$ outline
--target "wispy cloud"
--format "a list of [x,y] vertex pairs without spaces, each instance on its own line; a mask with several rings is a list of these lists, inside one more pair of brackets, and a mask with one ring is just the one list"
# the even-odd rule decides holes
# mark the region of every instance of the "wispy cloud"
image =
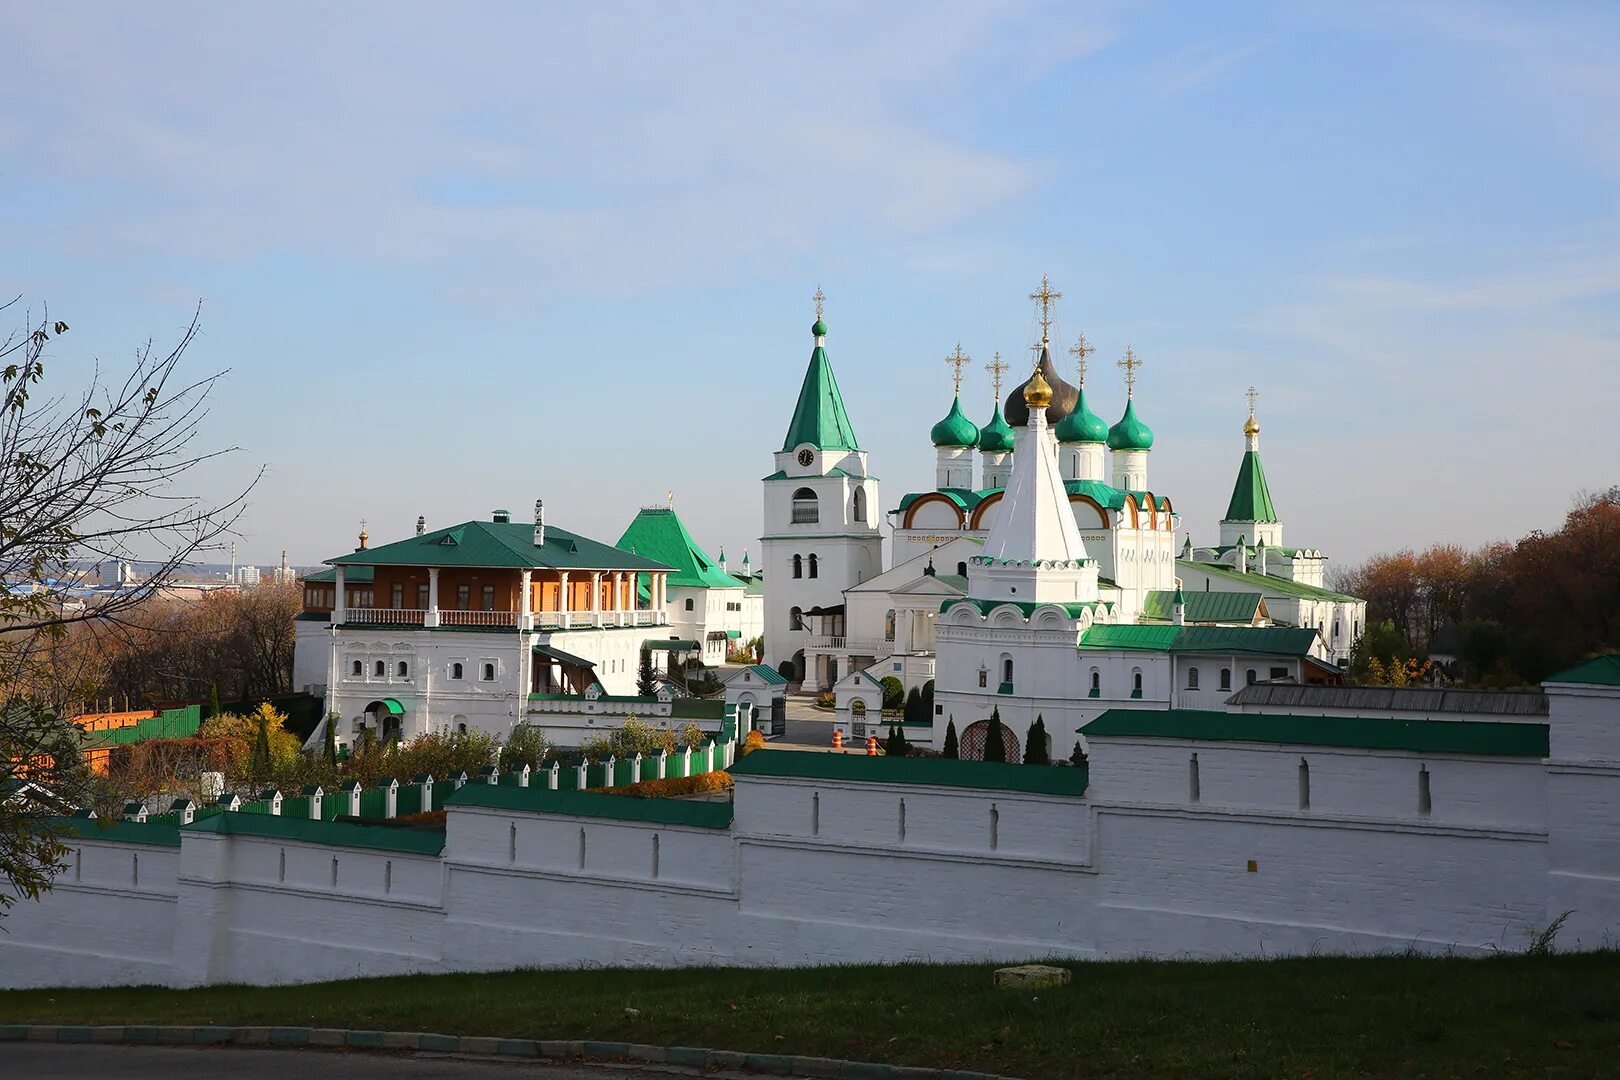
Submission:
[[1207,41],[1185,48],[1159,65],[1152,78],[1156,85],[1152,95],[1159,100],[1183,93],[1224,74],[1262,49],[1264,42],[1255,42],[1233,48],[1216,41]]

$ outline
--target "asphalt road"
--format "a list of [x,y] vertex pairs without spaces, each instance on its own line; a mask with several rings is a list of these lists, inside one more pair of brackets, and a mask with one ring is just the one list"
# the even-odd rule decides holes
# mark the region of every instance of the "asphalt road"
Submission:
[[179,1047],[28,1043],[0,1043],[0,1076],[13,1080],[172,1080],[178,1076],[191,1080],[315,1080],[503,1080],[668,1080],[678,1072],[506,1060],[494,1061],[447,1055],[224,1047]]

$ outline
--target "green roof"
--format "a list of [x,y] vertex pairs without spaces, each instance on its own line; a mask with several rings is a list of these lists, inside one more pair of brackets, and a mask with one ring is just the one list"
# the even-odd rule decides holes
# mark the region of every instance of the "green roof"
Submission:
[[[345,568],[345,585],[354,585],[369,584],[374,581],[374,569],[369,566],[355,566]],[[303,578],[304,582],[323,583],[336,583],[336,570],[331,568],[320,571],[310,573]]]
[[1083,386],[1078,390],[1076,408],[1055,425],[1054,434],[1059,443],[1103,443],[1107,441],[1109,430],[1107,424],[1088,407],[1085,400]]
[[215,814],[184,828],[196,831],[235,835],[271,837],[326,846],[393,851],[436,856],[444,847],[445,835],[443,830],[350,822],[320,821],[257,813],[232,812]]
[[768,685],[786,685],[787,679],[778,672],[766,665],[760,664],[744,669],[752,673],[759,681]]
[[1422,753],[1455,753],[1541,758],[1548,754],[1548,725],[1540,723],[1428,720],[1241,713],[1197,710],[1147,710],[1110,709],[1078,730],[1089,738],[1100,736],[1140,737],[1398,750]]
[[1128,398],[1125,410],[1120,420],[1109,429],[1106,441],[1109,448],[1117,450],[1150,450],[1153,444],[1154,436],[1152,430],[1137,418],[1134,408],[1134,398]]
[[[1094,500],[1105,509],[1117,510],[1124,507],[1127,495],[1135,495],[1141,505],[1148,493],[1130,493],[1101,481],[1091,480],[1072,480],[1064,482],[1066,491],[1069,495],[1082,494]],[[909,493],[901,497],[898,510],[903,512],[919,499],[929,495],[944,495],[965,512],[970,512],[989,496],[1002,494],[1003,488],[994,488],[976,491],[967,489],[944,488],[931,491]]]
[[673,509],[665,506],[641,509],[616,544],[619,549],[652,559],[673,568],[666,584],[672,587],[712,588],[740,588],[741,584],[719,568],[718,563],[699,547]]
[[1258,450],[1247,450],[1244,455],[1224,520],[1254,522],[1275,522],[1279,520],[1275,511]]
[[643,641],[641,648],[648,651],[695,651],[700,649],[700,644],[696,640],[671,638],[669,639],[648,639]]
[[1062,603],[980,599],[968,597],[947,598],[940,606],[941,613],[961,604],[969,604],[977,608],[982,616],[988,616],[993,610],[1006,606],[1014,607],[1024,614],[1026,620],[1037,608],[1048,607],[1056,607],[1061,609],[1072,618],[1079,618],[1083,612],[1094,609],[1100,605],[1096,601]]
[[962,411],[959,397],[955,397],[947,415],[932,427],[930,434],[931,442],[937,447],[950,447],[971,448],[977,444],[979,437],[979,429]]
[[860,450],[823,343],[818,340],[814,348],[782,450],[788,451],[807,443],[821,450]]
[[733,813],[731,801],[720,802],[633,797],[588,791],[569,791],[469,783],[447,799],[447,806],[483,807],[584,818],[618,820],[718,829],[729,828]]
[[[1182,591],[1185,621],[1194,623],[1251,622],[1257,613],[1263,598],[1260,592]],[[1169,620],[1173,618],[1173,608],[1178,590],[1150,590],[1146,595],[1142,616],[1143,620]]]
[[40,819],[42,823],[61,836],[77,836],[83,839],[171,847],[180,847],[180,833],[178,825],[127,821],[121,819],[108,821],[61,817]]
[[471,521],[393,543],[358,551],[327,560],[332,566],[434,566],[529,569],[669,570],[667,565],[553,526],[546,526],[543,545],[534,545],[534,526],[530,523],[482,521]]
[[1013,451],[1015,443],[1015,431],[1003,418],[999,401],[994,403],[992,416],[989,422],[980,429],[978,447],[983,453],[1004,453]]
[[842,780],[1025,792],[1055,795],[1082,796],[1087,789],[1087,769],[936,758],[882,756],[762,749],[742,757],[728,770],[735,776]]
[[1543,683],[1565,683],[1612,686],[1620,686],[1620,654],[1608,654],[1595,657],[1544,679]]
[[1220,564],[1203,562],[1186,559],[1177,559],[1177,566],[1206,573],[1220,579],[1241,583],[1254,590],[1281,594],[1298,598],[1350,603],[1361,602],[1361,598],[1340,593],[1269,574],[1260,574],[1255,572],[1241,573],[1234,568]]
[[1100,481],[1092,480],[1072,480],[1065,482],[1065,489],[1069,495],[1082,494],[1092,499],[1106,509],[1118,510],[1124,508],[1127,492]]
[[1121,625],[1095,625],[1086,630],[1077,648],[1084,650],[1137,651],[1304,656],[1309,654],[1318,637],[1317,630],[1291,627],[1255,627],[1191,626],[1125,624]]

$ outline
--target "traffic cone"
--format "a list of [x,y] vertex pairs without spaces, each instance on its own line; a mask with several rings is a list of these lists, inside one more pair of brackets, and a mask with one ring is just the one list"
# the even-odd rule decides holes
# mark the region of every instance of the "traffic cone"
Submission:
[[844,745],[843,742],[843,735],[841,729],[835,729],[833,736],[832,748],[836,750],[842,750]]
[[869,735],[866,744],[866,752],[867,756],[877,756],[878,746],[878,742],[875,735]]

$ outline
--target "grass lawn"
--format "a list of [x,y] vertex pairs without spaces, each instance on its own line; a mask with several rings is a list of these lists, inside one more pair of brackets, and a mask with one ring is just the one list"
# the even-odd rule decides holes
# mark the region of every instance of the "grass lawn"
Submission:
[[733,969],[544,971],[372,979],[287,988],[54,990],[0,992],[0,1023],[288,1025],[643,1042],[976,1069],[1022,1077],[1191,1078],[1226,1077],[1488,1077],[1519,1076],[1620,1077],[1620,952],[1484,959],[1322,958],[1216,963],[1167,962],[1071,963],[1073,985],[1031,993],[992,990],[989,966],[844,967],[779,971]]

